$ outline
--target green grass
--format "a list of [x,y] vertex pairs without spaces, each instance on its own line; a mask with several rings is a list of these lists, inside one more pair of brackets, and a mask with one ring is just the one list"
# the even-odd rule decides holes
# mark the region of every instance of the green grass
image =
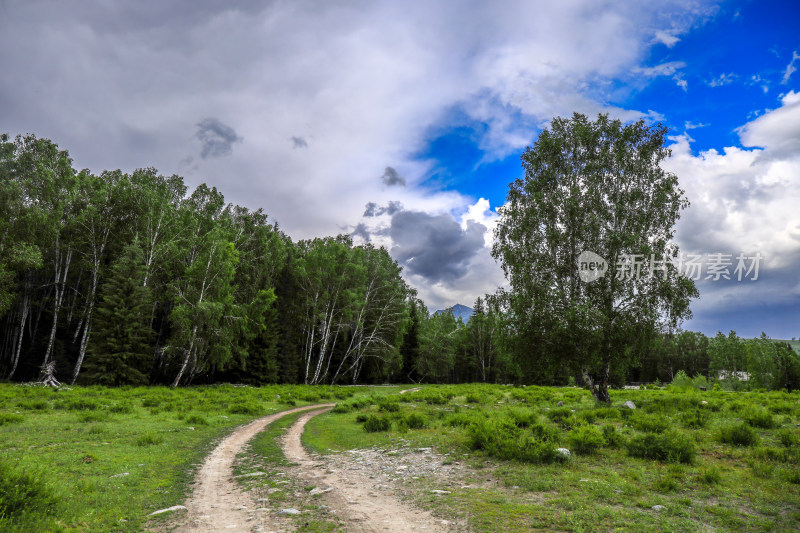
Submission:
[[[286,409],[293,404],[302,405],[370,394],[385,389],[291,386],[247,387],[217,386],[171,389],[163,387],[122,388],[80,387],[58,390],[0,383],[0,532],[56,531],[143,531],[149,512],[183,503],[198,465],[217,440],[239,425],[259,416]],[[154,522],[169,520],[168,515],[159,515]],[[17,492],[9,491],[6,486],[16,487]],[[24,509],[17,503],[24,497]]]
[[[783,392],[730,392],[662,390],[612,391],[613,405],[596,407],[587,390],[565,388],[464,385],[460,386],[425,386],[420,391],[357,404],[310,420],[303,438],[305,444],[320,453],[358,448],[434,447],[441,453],[464,458],[478,481],[496,480],[497,484],[457,487],[449,494],[431,498],[422,484],[415,497],[420,505],[459,516],[477,531],[521,532],[535,530],[582,531],[631,530],[654,531],[794,531],[800,529],[800,396]],[[365,421],[381,417],[389,422],[387,431],[368,432]],[[549,455],[554,447],[567,447],[573,454],[567,462]],[[403,422],[416,414],[425,424],[417,430]],[[739,433],[753,436],[750,444],[738,445]],[[638,407],[633,411],[619,407],[628,399]],[[721,437],[735,427],[733,442]],[[663,505],[667,510],[653,511],[654,505]]]

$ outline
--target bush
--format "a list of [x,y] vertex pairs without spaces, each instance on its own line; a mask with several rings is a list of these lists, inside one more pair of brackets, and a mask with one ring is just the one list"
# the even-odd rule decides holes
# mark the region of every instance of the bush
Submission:
[[669,421],[664,416],[650,415],[642,413],[633,413],[628,420],[628,425],[642,432],[661,433],[668,429],[669,425]]
[[262,408],[258,405],[253,403],[247,402],[249,403],[237,403],[232,405],[228,408],[228,412],[232,414],[252,415],[256,415],[262,413]]
[[685,435],[674,430],[659,433],[649,433],[633,437],[627,442],[627,449],[630,456],[642,458],[653,459],[668,462],[693,463],[696,453],[696,448],[693,442]]
[[717,484],[721,483],[721,474],[718,468],[712,466],[702,469],[700,472],[699,478],[700,482],[710,485]]
[[402,418],[404,422],[409,429],[422,429],[426,427],[427,421],[424,415],[417,413],[409,413]]
[[378,402],[378,410],[385,412],[398,412],[400,407],[396,401],[386,400],[388,399],[383,399]]
[[705,428],[709,420],[709,416],[707,412],[699,409],[692,410],[681,413],[680,418],[682,425],[687,428],[694,429]]
[[138,437],[135,443],[138,446],[145,446],[162,444],[164,441],[164,437],[160,435],[153,433],[148,432]]
[[537,464],[549,463],[567,460],[556,450],[556,446],[553,442],[539,439],[529,432],[517,427],[509,419],[487,419],[477,421],[468,427],[469,442],[472,449],[485,451],[489,456],[504,460],[515,460]]
[[20,423],[25,419],[22,415],[7,413],[0,413],[0,427],[7,424]]
[[35,513],[41,513],[52,514],[54,510],[57,500],[51,489],[45,482],[42,476],[37,473],[19,470],[4,461],[0,461],[0,523],[4,517],[13,521],[24,514]]
[[599,428],[593,425],[584,425],[571,430],[568,436],[569,447],[577,453],[583,455],[592,454],[599,448],[605,445],[606,442]]
[[616,427],[612,425],[605,425],[602,429],[602,434],[607,446],[612,448],[616,448],[624,444],[625,439],[622,434],[618,432]]
[[754,427],[769,429],[776,426],[775,420],[770,412],[764,409],[749,409],[743,416],[744,420],[750,425]]
[[800,446],[800,435],[797,431],[787,428],[786,428],[778,432],[777,436],[779,441],[783,446],[790,447],[795,447]]
[[746,423],[740,422],[741,423],[729,424],[720,428],[718,439],[721,443],[731,444],[738,446],[753,446],[758,442],[759,437],[756,431]]
[[365,418],[363,425],[364,430],[368,433],[389,431],[391,427],[391,422],[388,418],[374,415],[370,414]]
[[672,381],[671,385],[679,389],[684,390],[689,390],[695,388],[692,380],[682,369],[678,373],[676,373]]
[[108,411],[112,413],[125,414],[131,413],[133,410],[131,405],[127,403],[119,402],[121,403],[116,403],[108,406]]
[[197,426],[204,425],[208,425],[207,419],[197,414],[193,414],[188,416],[184,421],[188,424]]
[[78,418],[80,422],[97,422],[107,420],[107,415],[101,412],[89,411],[88,412],[84,412],[80,414]]

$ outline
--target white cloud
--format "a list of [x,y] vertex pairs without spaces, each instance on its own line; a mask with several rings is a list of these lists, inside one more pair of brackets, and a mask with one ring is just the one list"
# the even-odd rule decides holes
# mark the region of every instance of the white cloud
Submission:
[[794,284],[800,257],[800,158],[800,93],[791,92],[782,98],[780,107],[764,114],[739,129],[741,143],[746,148],[728,147],[721,153],[712,149],[693,156],[688,136],[684,135],[673,138],[672,156],[663,166],[677,175],[691,203],[677,225],[676,240],[684,251],[692,253],[761,253],[765,258],[762,263],[760,281],[725,284],[708,282],[700,283],[701,299],[692,305],[696,311],[748,306],[756,302],[764,304],[794,302],[800,293],[786,289]]
[[797,51],[793,51],[792,59],[785,69],[782,80],[781,84],[787,84],[793,74],[797,69],[795,66],[795,62],[800,59],[800,55]]
[[[489,127],[480,144],[489,159],[504,156],[530,142],[537,130],[553,116],[606,111],[625,120],[657,116],[656,112],[608,107],[602,84],[635,71],[645,77],[674,76],[685,64],[676,62],[641,68],[655,35],[670,43],[706,14],[711,3],[683,0],[622,5],[585,0],[558,2],[521,0],[505,2],[375,2],[359,3],[279,1],[256,7],[221,5],[214,2],[150,3],[61,2],[44,7],[36,2],[5,6],[0,24],[0,48],[25,52],[6,55],[0,85],[4,129],[50,137],[69,150],[77,165],[95,170],[154,166],[164,173],[183,173],[191,186],[206,181],[222,190],[228,200],[254,208],[262,207],[297,239],[356,228],[367,202],[399,201],[408,209],[432,214],[469,212],[475,201],[456,192],[420,187],[436,163],[416,158],[431,131],[447,125],[448,113],[455,109]],[[201,158],[194,126],[206,117],[218,117],[241,139],[227,156]],[[489,263],[483,260],[459,287],[431,287],[431,298],[446,298],[491,277]],[[405,178],[407,187],[386,187],[381,178],[388,166]]]
[[717,87],[727,85],[732,83],[736,80],[738,76],[734,73],[722,73],[722,74],[706,83],[711,87]]
[[633,71],[646,77],[673,76],[681,69],[685,67],[686,63],[682,61],[672,61],[649,67],[637,67]]
[[655,41],[656,41],[670,48],[672,47],[681,40],[677,37],[670,31],[659,30],[655,34]]

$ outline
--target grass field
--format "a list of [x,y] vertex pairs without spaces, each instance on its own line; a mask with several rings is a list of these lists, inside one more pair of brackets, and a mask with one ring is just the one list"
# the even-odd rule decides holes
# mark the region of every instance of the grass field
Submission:
[[97,387],[77,387],[58,391],[37,387],[5,384],[0,386],[0,531],[142,531],[149,512],[183,503],[197,465],[211,448],[214,441],[238,425],[256,417],[298,405],[363,396],[373,391],[367,388],[349,388],[280,386],[257,388],[229,386],[199,387],[173,390],[159,387],[113,389]]
[[[477,531],[529,531],[534,530],[605,531],[613,529],[651,531],[797,531],[800,527],[800,403],[797,395],[778,393],[681,392],[665,390],[613,391],[614,406],[596,408],[588,392],[580,389],[467,385],[461,386],[426,387],[420,392],[388,396],[371,402],[363,399],[346,401],[330,414],[310,421],[303,441],[318,452],[375,446],[380,448],[432,446],[449,457],[464,457],[479,472],[490,473],[501,481],[500,487],[457,489],[430,502],[421,489],[419,502],[466,518]],[[632,411],[619,405],[631,399],[638,408]],[[566,460],[557,448],[568,448],[572,456]]]
[[[469,465],[476,478],[492,477],[499,485],[458,489],[436,498],[424,497],[424,479],[420,481],[419,504],[464,519],[477,531],[591,531],[615,529],[653,531],[797,531],[800,527],[800,396],[788,393],[652,390],[612,391],[613,406],[596,407],[588,392],[580,389],[475,385],[426,386],[417,392],[398,394],[399,388],[273,386],[260,388],[224,386],[179,389],[78,387],[59,391],[19,385],[0,385],[0,531],[142,531],[150,512],[183,502],[197,465],[219,437],[248,420],[293,406],[338,400],[337,408],[310,421],[303,442],[319,453],[357,448],[429,447]],[[275,440],[296,417],[287,417],[256,438],[238,466],[237,474],[259,468],[270,473],[285,466]],[[279,487],[271,477],[256,478],[266,489]],[[317,530],[328,530],[332,522],[320,519]],[[634,411],[620,405],[629,399],[638,406]],[[281,492],[273,491],[269,499],[281,499]],[[569,460],[557,448],[570,449]]]

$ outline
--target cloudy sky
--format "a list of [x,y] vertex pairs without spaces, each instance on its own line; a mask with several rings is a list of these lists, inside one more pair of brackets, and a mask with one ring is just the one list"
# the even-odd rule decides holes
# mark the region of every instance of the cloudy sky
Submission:
[[628,120],[660,121],[671,127],[673,156],[664,166],[677,174],[692,204],[679,223],[677,241],[687,253],[727,253],[762,254],[758,280],[700,281],[701,299],[693,304],[695,318],[685,326],[711,334],[732,329],[745,336],[800,337],[800,67],[800,4],[794,1],[558,1],[326,2],[322,1],[226,2],[207,1],[155,2],[0,0],[0,131],[45,136],[69,150],[78,168],[131,170],[145,166],[183,175],[191,187],[204,181],[221,189],[229,201],[255,208],[262,207],[295,239],[343,233],[387,247],[431,309],[471,301],[503,283],[502,273],[489,254],[497,207],[503,204],[508,183],[521,174],[519,156],[553,116],[604,112]]

